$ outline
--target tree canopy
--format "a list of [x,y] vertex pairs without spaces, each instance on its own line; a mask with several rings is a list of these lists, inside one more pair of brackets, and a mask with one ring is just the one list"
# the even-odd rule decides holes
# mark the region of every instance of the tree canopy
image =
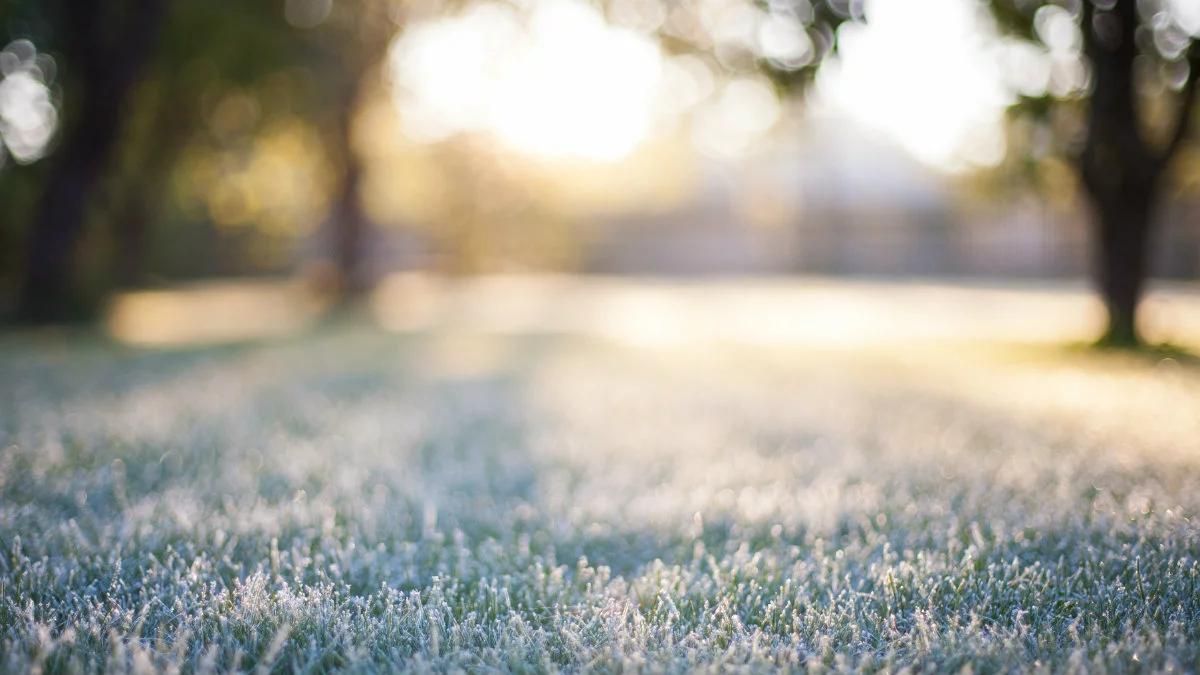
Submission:
[[[360,201],[364,169],[355,144],[354,120],[395,36],[420,18],[460,12],[471,0],[294,0],[217,5],[199,0],[124,0],[102,3],[12,0],[0,9],[6,86],[31,88],[33,112],[1,129],[7,149],[0,190],[8,216],[0,226],[2,285],[18,296],[27,317],[60,318],[115,284],[142,284],[165,272],[204,275],[268,269],[288,256],[287,227],[320,233],[342,292],[364,288],[363,255],[373,223]],[[1173,163],[1192,135],[1200,52],[1200,18],[1185,0],[991,0],[973,5],[990,20],[1011,91],[1010,163],[1018,168],[1053,158],[1072,167],[1094,217],[1096,279],[1109,314],[1108,343],[1137,344],[1136,308],[1149,270],[1149,246],[1162,193],[1172,180]],[[870,21],[871,4],[860,0],[596,0],[608,21],[654,35],[665,52],[695,56],[717,77],[766,76],[782,96],[802,100],[837,47],[847,24]],[[293,180],[269,179],[271,162],[287,161]],[[932,35],[913,35],[912,40],[938,40]]]

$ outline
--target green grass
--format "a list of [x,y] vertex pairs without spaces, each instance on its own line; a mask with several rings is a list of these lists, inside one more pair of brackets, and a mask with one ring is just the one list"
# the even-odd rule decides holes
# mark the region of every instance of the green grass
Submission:
[[636,348],[578,336],[386,335],[362,325],[333,327],[293,340],[207,349],[140,351],[92,340],[8,337],[0,349],[0,671],[276,670],[593,671],[796,670],[1197,671],[1200,651],[1200,371],[1189,364],[1035,349],[898,345],[842,351],[710,343]]

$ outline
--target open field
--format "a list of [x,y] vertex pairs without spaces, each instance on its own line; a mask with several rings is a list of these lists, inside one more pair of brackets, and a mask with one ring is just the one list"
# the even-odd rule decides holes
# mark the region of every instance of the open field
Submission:
[[[167,296],[138,299],[163,306],[113,318],[115,340],[48,333],[0,336],[0,670],[499,670],[676,671],[733,669],[1055,671],[1197,671],[1200,662],[1200,368],[1192,360],[1094,354],[1056,344],[1086,337],[1091,309],[1082,290],[797,283],[654,285],[519,281],[439,290],[411,278],[384,287],[372,314],[328,325],[292,321],[265,340],[188,346],[181,313],[164,328]],[[1151,301],[1172,310],[1163,330],[1179,344],[1200,344],[1200,301],[1194,291],[1176,290]],[[206,340],[230,336],[262,315],[249,300],[246,318],[223,333],[204,321]]]

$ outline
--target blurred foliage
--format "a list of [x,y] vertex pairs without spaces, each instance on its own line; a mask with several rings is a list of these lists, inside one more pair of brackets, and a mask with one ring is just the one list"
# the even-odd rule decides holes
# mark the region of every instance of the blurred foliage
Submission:
[[[119,29],[141,7],[160,4],[166,11],[151,53],[125,103],[114,153],[88,200],[82,241],[73,243],[75,283],[96,300],[116,286],[148,285],[165,279],[278,272],[295,265],[299,247],[311,247],[336,270],[341,290],[358,285],[372,230],[398,221],[413,226],[439,251],[444,269],[468,273],[503,268],[568,268],[579,257],[586,225],[560,195],[612,181],[642,184],[625,192],[671,192],[670,181],[654,176],[654,156],[631,161],[615,176],[576,174],[567,182],[562,167],[548,169],[514,159],[469,132],[440,140],[401,160],[385,154],[390,142],[370,118],[391,104],[383,67],[398,32],[425,19],[461,14],[474,0],[266,0],[229,4],[197,0],[119,0],[93,9],[103,25],[97,32],[118,53],[123,39]],[[843,26],[870,19],[864,0],[597,0],[592,4],[612,24],[655,39],[669,56],[683,57],[701,96],[728,102],[726,114],[742,114],[748,105],[727,82],[771,82],[780,95],[804,98],[824,61],[836,53]],[[1095,80],[1080,28],[1092,0],[991,0],[976,7],[993,18],[1002,35],[1000,55],[1017,96],[1008,121],[1008,160],[976,185],[985,190],[1037,188],[1065,205],[1078,191],[1078,156],[1087,144],[1089,97]],[[0,162],[0,304],[20,291],[30,221],[77,113],[85,65],[71,32],[73,4],[66,0],[9,0],[0,4],[0,42],[26,39],[54,60],[45,81],[61,120],[43,160]],[[1151,147],[1169,146],[1184,92],[1194,85],[1194,42],[1173,11],[1175,0],[1138,1],[1137,103],[1142,133]],[[1179,186],[1200,186],[1192,161],[1176,161]],[[581,197],[592,202],[619,201],[620,189]],[[527,2],[501,3],[517,14],[531,10]]]
[[[404,24],[461,10],[468,2],[432,0],[307,0],[257,1],[226,6],[200,0],[166,0],[167,14],[152,55],[126,105],[115,155],[88,203],[86,224],[72,263],[76,284],[93,304],[115,286],[153,284],[163,280],[276,272],[295,265],[298,246],[311,246],[334,267],[360,266],[374,222],[362,195],[368,167],[362,164],[379,137],[360,139],[359,119],[371,96],[381,100],[382,66],[389,46]],[[528,191],[499,160],[484,153],[465,159],[482,146],[465,137],[430,148],[439,160],[421,167],[428,175],[408,177],[418,183],[450,186],[424,210],[447,225],[431,236],[449,254],[444,266],[455,271],[480,271],[515,252],[514,264],[552,267],[574,258],[559,216],[537,212],[525,197]],[[0,224],[0,297],[15,297],[21,285],[29,225],[63,134],[61,124],[44,161],[0,167],[0,194],[5,212]],[[0,7],[0,40],[27,39],[52,55],[63,73],[79,73],[62,30],[69,3],[11,2]],[[55,103],[68,119],[79,103],[71,75],[55,85]],[[112,4],[110,14],[134,10],[136,0]],[[516,222],[533,221],[524,239]]]
[[[757,69],[767,75],[782,94],[802,94],[809,89],[821,64],[836,51],[838,29],[844,22],[864,20],[864,0],[748,0],[744,2],[705,2],[701,0],[679,0],[667,4],[669,9],[658,31],[662,43],[669,52],[706,54],[715,70],[727,73],[749,72]],[[745,25],[756,11],[764,14],[758,28],[748,34],[737,26]],[[620,0],[608,0],[608,15],[613,17],[625,3]]]
[[[188,193],[174,188],[181,173],[196,170],[193,158],[203,150],[216,155],[252,152],[257,134],[320,107],[320,94],[305,62],[316,60],[306,54],[295,30],[287,25],[278,5],[272,2],[217,4],[200,0],[172,0],[150,61],[125,107],[114,159],[91,201],[84,241],[77,264],[87,280],[81,285],[100,295],[106,285],[123,282],[138,283],[161,276],[189,276],[257,269],[238,260],[242,252],[270,250],[270,235],[225,234]],[[6,5],[3,24],[7,39],[25,37],[53,55],[59,65],[58,99],[68,102],[78,96],[72,74],[80,71],[58,27],[67,4],[30,2]],[[5,202],[6,217],[0,223],[0,237],[15,243],[24,239],[35,199],[53,154],[45,161],[26,166],[6,166],[0,179],[0,196]],[[12,290],[22,269],[18,244],[3,265],[3,285]],[[71,124],[72,104],[60,105],[65,124]]]
[[[990,185],[1002,189],[1022,189],[1032,186],[1052,199],[1063,197],[1062,166],[1076,164],[1088,141],[1089,101],[1096,79],[1094,56],[1087,51],[1084,23],[1089,15],[1100,40],[1119,10],[1115,1],[1073,0],[990,0],[986,4],[1002,35],[1032,52],[1036,60],[1009,64],[1010,69],[1023,64],[1036,72],[1046,69],[1041,78],[1034,76],[1021,83],[1021,74],[1015,73],[1017,96],[1009,112],[1008,159],[987,177]],[[1169,0],[1141,0],[1136,3],[1137,27],[1134,36],[1136,51],[1132,92],[1138,134],[1152,153],[1171,153],[1171,137],[1178,129],[1188,143],[1187,131],[1195,110],[1184,103],[1195,91],[1195,71],[1200,65],[1195,39],[1180,12],[1182,4]],[[1187,176],[1195,171],[1190,152],[1169,156],[1176,189],[1191,191],[1197,184]]]
[[[75,248],[76,285],[98,299],[114,284],[144,284],[159,279],[254,273],[284,269],[293,259],[298,235],[314,231],[349,160],[345,129],[361,78],[382,56],[395,28],[392,2],[253,2],[228,4],[194,0],[167,0],[167,13],[152,54],[125,106],[114,157],[89,201],[83,239]],[[0,228],[0,295],[13,296],[20,285],[28,228],[48,171],[78,103],[80,69],[64,27],[71,3],[20,1],[0,5],[0,41],[26,39],[53,56],[60,77],[53,84],[55,102],[63,117],[45,160],[22,165],[10,161],[0,167],[0,200],[5,206]],[[105,16],[136,10],[136,3],[110,3]]]
[[[302,49],[275,3],[241,3],[228,8],[197,0],[176,0],[158,51],[131,106],[120,154],[107,190],[106,230],[144,226],[155,230],[139,233],[151,249],[144,252],[147,269],[128,280],[135,282],[160,276],[232,273],[259,266],[238,260],[243,250],[279,256],[272,226],[258,231],[240,231],[234,226],[250,218],[270,222],[260,211],[266,209],[237,193],[237,182],[256,161],[258,149],[282,128],[290,128],[321,101]],[[240,205],[229,203],[242,197]]]

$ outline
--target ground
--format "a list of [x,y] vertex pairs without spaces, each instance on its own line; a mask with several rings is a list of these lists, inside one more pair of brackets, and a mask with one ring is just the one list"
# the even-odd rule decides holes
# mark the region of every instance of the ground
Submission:
[[[441,287],[408,278],[388,285],[368,313],[227,345],[187,345],[178,311],[166,331],[125,311],[109,337],[44,332],[0,338],[0,670],[382,670],[649,671],[827,669],[1197,671],[1200,661],[1200,369],[1191,360],[1089,353],[1046,331],[1089,315],[1087,295],[1079,289],[786,282],[689,284],[541,281]],[[1153,301],[1196,320],[1196,295],[1180,292]],[[213,317],[197,335],[225,338]],[[263,316],[250,301],[240,326]]]

